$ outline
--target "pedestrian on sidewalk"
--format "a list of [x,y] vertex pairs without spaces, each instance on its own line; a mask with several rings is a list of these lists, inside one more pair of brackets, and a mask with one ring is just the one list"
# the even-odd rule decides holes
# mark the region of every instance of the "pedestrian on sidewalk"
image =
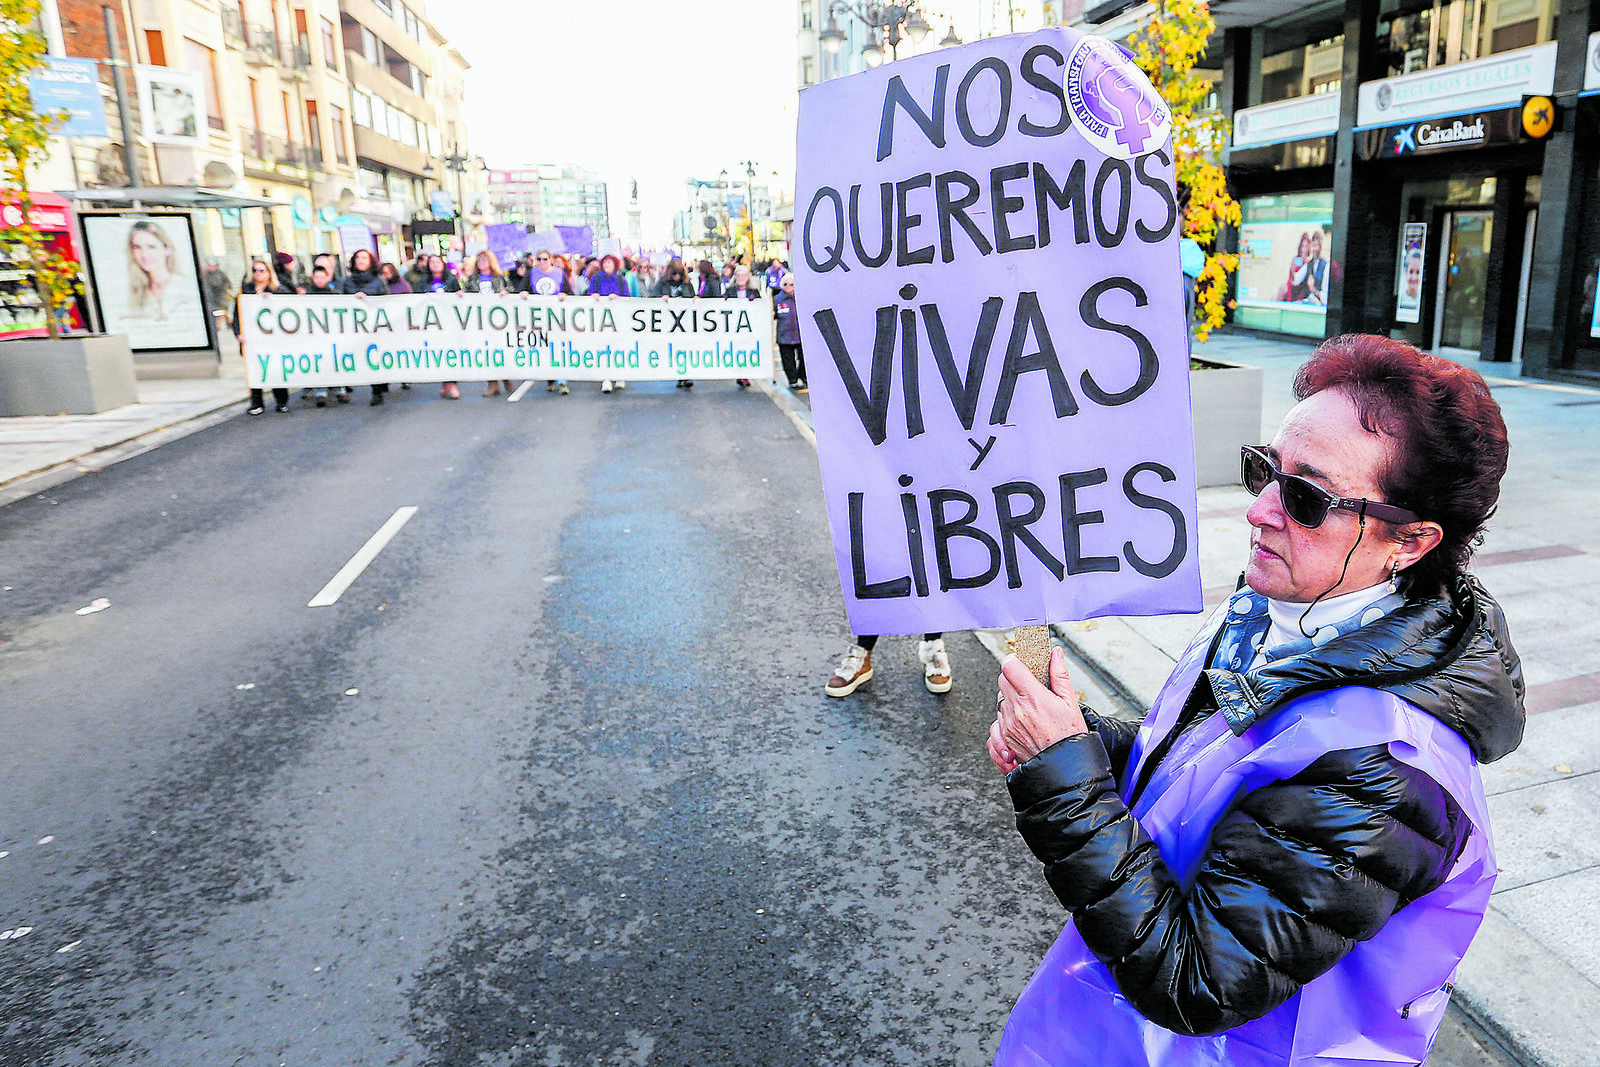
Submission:
[[[873,676],[872,653],[879,639],[878,635],[856,635],[834,672],[825,685],[825,694],[832,697],[848,696]],[[918,646],[918,659],[924,670],[924,683],[929,692],[940,694],[948,692],[953,685],[947,650],[941,632],[924,634]]]
[[[274,265],[262,259],[252,260],[250,274],[241,282],[239,295],[293,295],[293,289],[278,282]],[[235,295],[233,302],[230,325],[240,346],[241,355],[248,359],[242,336],[239,296]],[[247,415],[258,416],[264,413],[264,393],[261,387],[249,389],[249,403]],[[276,387],[272,391],[277,413],[289,413],[289,390],[285,387]]]
[[807,390],[804,358],[802,353],[799,315],[795,299],[795,281],[793,273],[786,273],[781,277],[780,287],[774,298],[775,336],[789,388],[793,391],[802,392]]
[[1185,651],[1141,727],[1081,710],[1060,650],[1053,653],[1048,690],[1013,656],[1004,661],[988,754],[1006,775],[1020,830],[1071,919],[1016,1004],[1001,1039],[996,1065],[1317,1067],[1338,1062],[1421,1064],[1443,1017],[1457,966],[1482,920],[1497,871],[1478,765],[1512,752],[1522,740],[1524,679],[1500,607],[1465,569],[1497,501],[1509,451],[1504,421],[1483,379],[1474,371],[1382,336],[1348,336],[1323,343],[1296,377],[1294,406],[1270,446],[1245,448],[1241,461],[1253,541],[1240,587]]

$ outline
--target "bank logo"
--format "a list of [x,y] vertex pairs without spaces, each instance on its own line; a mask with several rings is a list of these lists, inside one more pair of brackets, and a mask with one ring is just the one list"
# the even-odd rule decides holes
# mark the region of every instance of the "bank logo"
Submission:
[[1078,41],[1068,58],[1065,86],[1068,102],[1080,132],[1108,156],[1130,159],[1164,145],[1171,132],[1171,112],[1139,69],[1111,41],[1087,34]]
[[1417,147],[1415,138],[1416,124],[1398,130],[1394,135],[1394,154],[1401,155],[1408,151],[1415,151]]

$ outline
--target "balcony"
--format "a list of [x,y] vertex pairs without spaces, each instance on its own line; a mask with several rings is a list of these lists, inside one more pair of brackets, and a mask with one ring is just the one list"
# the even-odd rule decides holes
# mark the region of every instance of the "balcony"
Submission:
[[312,60],[309,41],[303,39],[297,43],[285,43],[282,50],[282,72],[285,77],[297,80],[308,80],[312,65]]
[[300,144],[256,131],[242,131],[240,141],[241,150],[245,158],[246,170],[274,174],[286,171],[299,172],[321,170],[324,158],[321,147]]
[[269,26],[253,25],[248,28],[244,50],[246,62],[253,66],[277,66],[280,62],[279,49],[275,34]]
[[241,15],[237,9],[224,8],[220,12],[223,39],[226,47],[235,50],[241,50],[245,48],[246,42],[246,31]]

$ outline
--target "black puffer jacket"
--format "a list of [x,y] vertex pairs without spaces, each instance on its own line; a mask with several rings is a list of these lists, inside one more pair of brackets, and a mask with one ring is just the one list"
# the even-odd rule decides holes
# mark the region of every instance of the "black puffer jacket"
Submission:
[[[1117,780],[1126,773],[1137,726],[1091,714],[1091,732],[1063,740],[1007,776],[1019,828],[1089,948],[1105,963],[1122,993],[1147,1018],[1180,1034],[1214,1034],[1263,1016],[1336,964],[1359,941],[1373,937],[1394,912],[1441,885],[1468,839],[1469,823],[1455,801],[1432,779],[1393,757],[1385,746],[1329,752],[1296,776],[1248,793],[1219,821],[1193,885],[1184,891],[1173,879],[1157,848],[1120,798]],[[1499,608],[1472,577],[1462,577],[1449,597],[1416,601],[1302,656],[1243,674],[1208,670],[1197,684],[1170,738],[1174,739],[1212,714],[1224,714],[1237,734],[1306,693],[1347,686],[1383,689],[1414,703],[1461,734],[1481,763],[1497,759],[1520,744],[1524,716],[1522,671]],[[1171,746],[1170,739],[1152,752],[1143,779]]]

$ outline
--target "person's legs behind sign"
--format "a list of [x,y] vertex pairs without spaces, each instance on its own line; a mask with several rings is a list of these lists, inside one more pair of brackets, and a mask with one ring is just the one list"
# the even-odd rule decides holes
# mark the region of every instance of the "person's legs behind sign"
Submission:
[[[825,694],[834,697],[847,696],[873,677],[872,652],[878,640],[878,635],[856,635],[825,685]],[[924,682],[927,689],[934,693],[946,693],[953,685],[948,655],[941,633],[925,633],[918,647],[918,658],[924,669]]]

